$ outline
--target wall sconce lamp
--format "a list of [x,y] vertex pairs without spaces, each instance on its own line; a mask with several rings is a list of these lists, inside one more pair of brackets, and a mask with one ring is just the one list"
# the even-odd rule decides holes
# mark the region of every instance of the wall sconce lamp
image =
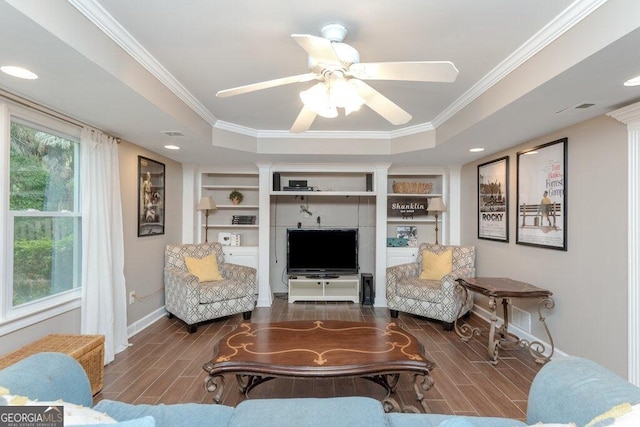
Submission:
[[428,206],[428,210],[434,214],[435,218],[435,244],[438,244],[438,217],[440,213],[445,211],[446,207],[441,197],[430,199]]
[[197,210],[205,210],[205,243],[209,242],[208,241],[208,218],[210,210],[217,210],[217,207],[212,197],[208,196],[203,196],[200,200],[197,206]]

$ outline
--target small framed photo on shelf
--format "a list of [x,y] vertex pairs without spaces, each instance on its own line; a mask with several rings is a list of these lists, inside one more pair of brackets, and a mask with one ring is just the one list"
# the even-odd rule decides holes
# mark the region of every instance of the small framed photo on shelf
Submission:
[[138,202],[138,237],[164,234],[165,222],[165,213],[164,209],[165,193],[165,166],[164,164],[142,156],[138,156],[138,187],[139,191]]
[[396,238],[402,238],[407,240],[407,245],[411,247],[417,247],[418,243],[417,236],[417,226],[396,226]]

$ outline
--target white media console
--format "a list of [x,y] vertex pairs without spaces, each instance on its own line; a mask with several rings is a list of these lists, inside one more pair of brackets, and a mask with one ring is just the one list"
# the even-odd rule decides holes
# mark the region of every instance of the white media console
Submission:
[[342,276],[326,278],[324,277],[308,277],[301,275],[299,276],[290,276],[288,281],[289,287],[289,295],[288,300],[290,304],[296,301],[351,301],[355,303],[359,303],[359,281],[357,275]]

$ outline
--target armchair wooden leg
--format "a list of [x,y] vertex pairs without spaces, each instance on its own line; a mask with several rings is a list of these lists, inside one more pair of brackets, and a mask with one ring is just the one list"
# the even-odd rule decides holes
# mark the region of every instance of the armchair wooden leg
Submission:
[[399,311],[397,310],[390,310],[390,316],[393,318],[398,318],[399,314]]
[[187,325],[187,329],[188,333],[195,333],[197,330],[197,324],[190,324],[192,325]]
[[252,311],[247,311],[249,312],[243,312],[243,319],[245,320],[249,320],[251,319]]
[[452,331],[454,327],[454,322],[442,322],[443,330],[446,331]]
[[173,319],[175,317],[172,313],[168,312],[168,317],[169,319]]

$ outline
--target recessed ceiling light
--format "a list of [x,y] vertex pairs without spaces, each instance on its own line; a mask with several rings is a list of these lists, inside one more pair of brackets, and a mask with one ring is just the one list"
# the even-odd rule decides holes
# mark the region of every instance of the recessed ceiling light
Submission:
[[16,66],[2,66],[0,69],[3,72],[9,75],[19,78],[33,80],[39,78],[36,74],[24,68]]
[[164,148],[171,150],[178,150],[181,148],[175,145],[165,145]]
[[624,86],[636,86],[640,85],[640,75],[639,75],[624,82]]
[[478,147],[476,148],[472,148],[468,150],[471,152],[480,152],[484,151],[484,148]]

